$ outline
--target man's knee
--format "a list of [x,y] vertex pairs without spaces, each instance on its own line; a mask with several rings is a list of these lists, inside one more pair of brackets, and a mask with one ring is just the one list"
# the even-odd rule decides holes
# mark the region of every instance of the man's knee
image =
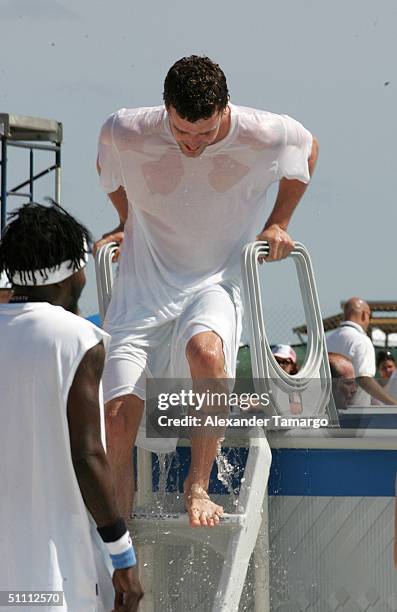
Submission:
[[214,332],[202,332],[192,337],[187,344],[186,349],[186,355],[191,370],[192,376],[203,377],[221,377],[225,375],[224,358],[223,347],[221,338]]
[[125,439],[127,442],[134,441],[143,414],[144,404],[143,400],[134,395],[125,395],[111,400],[105,404],[105,421],[107,438],[116,439]]

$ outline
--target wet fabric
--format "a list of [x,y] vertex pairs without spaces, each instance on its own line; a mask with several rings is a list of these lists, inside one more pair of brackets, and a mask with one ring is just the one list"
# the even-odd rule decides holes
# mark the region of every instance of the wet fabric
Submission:
[[101,170],[100,180],[104,190],[109,194],[123,185],[127,195],[129,208],[121,254],[119,274],[113,289],[113,295],[106,319],[106,328],[113,334],[152,327],[179,316],[192,294],[209,286],[221,283],[239,283],[241,250],[246,243],[254,240],[263,227],[269,213],[265,212],[266,192],[269,186],[283,177],[309,182],[308,158],[311,152],[312,136],[301,124],[289,117],[258,110],[231,105],[231,128],[224,139],[207,147],[199,157],[191,158],[182,154],[171,132],[168,114],[164,106],[121,110],[109,117],[102,129],[99,141],[98,159]]
[[[225,378],[234,378],[241,330],[241,314],[239,293],[232,292],[227,286],[214,285],[194,294],[179,317],[173,320],[140,332],[120,333],[112,336],[103,377],[105,401],[124,395],[131,394],[138,396],[141,400],[146,400],[147,378],[162,379],[166,378],[179,379],[191,379],[189,365],[186,355],[186,347],[190,339],[197,333],[213,331],[221,338],[225,363]],[[153,452],[170,452],[176,449],[177,439],[165,437],[146,438],[146,416],[145,412],[140,424],[136,444]]]

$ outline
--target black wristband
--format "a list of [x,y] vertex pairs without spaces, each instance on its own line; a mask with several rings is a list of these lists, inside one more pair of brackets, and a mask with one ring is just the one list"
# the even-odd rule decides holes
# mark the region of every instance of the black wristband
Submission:
[[127,529],[126,524],[123,518],[119,518],[116,522],[110,525],[105,526],[101,527],[97,527],[97,530],[102,539],[105,543],[114,542],[118,540],[126,533]]

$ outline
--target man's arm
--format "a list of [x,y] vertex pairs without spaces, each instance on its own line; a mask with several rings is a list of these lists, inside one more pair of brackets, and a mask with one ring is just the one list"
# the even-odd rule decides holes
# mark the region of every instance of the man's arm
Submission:
[[[101,442],[100,425],[99,385],[102,374],[104,362],[104,347],[100,342],[86,353],[79,365],[69,392],[67,410],[72,459],[79,486],[85,503],[99,528],[109,527],[115,524],[120,516],[117,505],[110,466]],[[115,610],[124,610],[128,612],[135,612],[143,593],[139,581],[136,566],[115,570],[113,580],[116,592]]]
[[[290,180],[282,177],[279,184],[279,188],[275,204],[271,213],[262,232],[257,236],[257,240],[265,240],[269,242],[270,250],[270,254],[266,259],[269,261],[278,260],[287,257],[294,247],[294,243],[286,231],[295,209],[307,188],[308,185],[298,180]],[[313,136],[311,153],[308,161],[309,173],[311,177],[313,173],[318,155],[318,140]]]
[[390,405],[397,405],[397,400],[387,393],[379,384],[375,378],[367,376],[357,377],[357,383],[370,395],[378,400],[383,404]]
[[[102,238],[95,242],[93,248],[94,257],[99,248],[110,242],[116,242],[120,245],[124,237],[124,227],[128,214],[128,200],[123,186],[120,186],[117,190],[111,193],[108,193],[108,196],[116,210],[119,217],[119,225],[112,230],[103,234]],[[97,161],[97,170],[99,175],[101,174],[101,170],[98,159]]]

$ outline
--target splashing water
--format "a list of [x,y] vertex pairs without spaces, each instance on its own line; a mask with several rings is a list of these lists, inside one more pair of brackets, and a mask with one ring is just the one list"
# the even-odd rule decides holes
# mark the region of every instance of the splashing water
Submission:
[[[166,528],[160,530],[162,541],[160,554],[158,541],[151,538],[148,542],[150,554],[143,564],[145,569],[150,568],[151,575],[156,576],[157,586],[153,594],[154,609],[160,609],[164,612],[182,612],[187,609],[198,612],[211,609],[217,586],[223,560],[212,548],[202,543],[191,543],[181,540]],[[158,454],[158,490],[154,493],[151,508],[152,513],[166,514],[181,510],[182,497],[178,494],[183,476],[180,467],[180,458],[178,453]],[[217,453],[216,462],[218,473],[218,480],[225,488],[228,494],[230,504],[234,506],[233,512],[238,511],[238,483],[244,469],[238,466],[242,463],[236,460],[235,449],[219,449]],[[251,583],[247,588],[249,595],[242,599],[240,610],[253,611],[251,603],[254,596]],[[156,545],[156,551],[151,545]],[[211,537],[212,531],[207,536]]]
[[224,449],[219,448],[217,453],[216,462],[218,470],[217,478],[226,489],[228,494],[232,497],[233,501],[232,504],[237,510],[239,493],[239,486],[245,481],[244,472],[244,467],[242,467],[240,458],[236,453],[236,449],[227,451]]
[[217,467],[218,471],[217,478],[226,488],[228,493],[233,496],[233,505],[236,506],[238,502],[238,493],[235,489],[233,485],[233,480],[235,476],[236,466],[229,462],[227,455],[219,448],[217,453],[216,460]]
[[159,473],[158,488],[157,492],[153,493],[153,498],[151,511],[153,512],[162,514],[168,511],[166,504],[169,500],[169,496],[167,492],[167,483],[171,467],[178,467],[174,462],[179,460],[177,454],[175,451],[171,453],[158,453],[157,457],[158,459],[158,467]]
[[158,489],[159,493],[158,506],[159,510],[163,510],[165,505],[166,498],[167,492],[166,490],[168,477],[172,463],[172,456],[177,453],[167,454],[163,453],[158,455],[159,467],[159,484]]

